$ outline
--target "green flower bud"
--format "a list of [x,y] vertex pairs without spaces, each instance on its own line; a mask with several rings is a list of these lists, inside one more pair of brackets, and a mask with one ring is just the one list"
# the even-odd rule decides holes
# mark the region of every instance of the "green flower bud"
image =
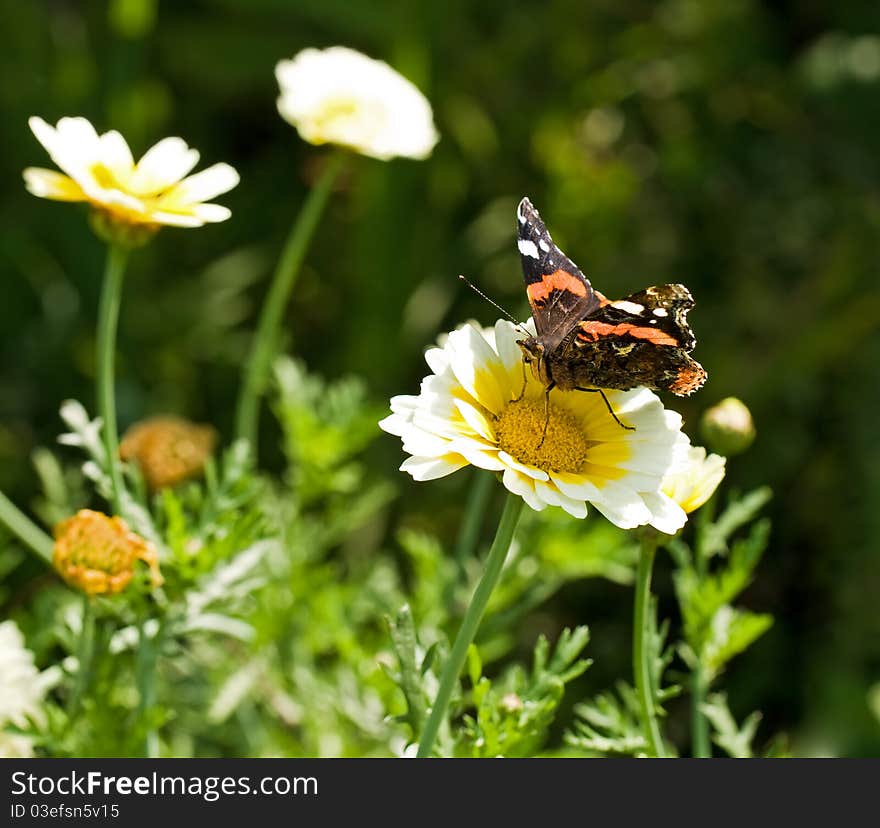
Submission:
[[705,412],[701,420],[700,429],[703,440],[714,452],[729,457],[743,452],[750,447],[756,436],[756,432],[750,411],[744,403],[735,397],[728,397]]

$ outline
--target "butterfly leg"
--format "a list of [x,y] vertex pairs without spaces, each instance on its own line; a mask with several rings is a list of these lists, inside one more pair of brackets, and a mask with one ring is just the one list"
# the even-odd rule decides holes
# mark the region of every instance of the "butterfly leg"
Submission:
[[602,388],[585,388],[575,386],[574,390],[590,393],[599,393],[603,400],[608,411],[620,427],[627,430],[636,430],[635,427],[626,425],[618,418]]
[[549,395],[555,386],[556,382],[551,382],[545,389],[545,418],[541,438],[536,448],[536,449],[540,449],[542,446],[546,437],[547,429],[549,422]]

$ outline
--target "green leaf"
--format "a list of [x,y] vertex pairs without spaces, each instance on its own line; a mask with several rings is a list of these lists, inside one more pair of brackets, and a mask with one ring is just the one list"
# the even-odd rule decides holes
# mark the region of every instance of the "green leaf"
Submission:
[[709,639],[705,643],[701,656],[701,660],[709,672],[710,679],[717,675],[727,662],[735,656],[746,649],[758,638],[772,626],[773,617],[767,614],[758,614],[726,606],[721,608],[714,616]]
[[752,745],[757,729],[762,717],[759,712],[754,712],[745,719],[741,727],[737,725],[735,720],[728,707],[726,695],[722,693],[715,693],[710,696],[700,709],[709,721],[713,729],[713,741],[732,758],[752,758],[754,754]]
[[714,522],[706,518],[697,520],[697,548],[699,556],[708,562],[714,555],[726,555],[730,538],[737,530],[751,521],[772,497],[772,491],[767,487],[760,487],[730,503],[724,511]]
[[408,605],[404,605],[393,620],[388,619],[392,647],[397,658],[399,670],[396,680],[404,695],[407,706],[407,712],[403,718],[410,727],[414,738],[420,733],[426,719],[428,702],[424,692],[422,672],[419,667],[417,655],[417,638],[412,614]]

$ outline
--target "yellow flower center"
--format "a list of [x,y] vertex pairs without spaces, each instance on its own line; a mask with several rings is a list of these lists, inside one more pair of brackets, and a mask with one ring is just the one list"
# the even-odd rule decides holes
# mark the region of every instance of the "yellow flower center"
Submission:
[[336,98],[327,101],[323,106],[313,117],[314,124],[316,128],[322,131],[326,131],[331,125],[341,120],[347,119],[356,115],[359,108],[359,103],[354,99]]
[[524,399],[510,402],[495,421],[495,433],[498,445],[520,463],[547,471],[575,473],[580,472],[587,459],[587,451],[593,444],[584,434],[582,426],[570,412],[552,403],[547,408],[543,399],[537,400]]

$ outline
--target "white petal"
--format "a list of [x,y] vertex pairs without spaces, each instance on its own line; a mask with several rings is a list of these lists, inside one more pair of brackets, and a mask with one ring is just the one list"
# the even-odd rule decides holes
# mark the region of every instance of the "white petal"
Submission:
[[33,195],[40,197],[63,201],[81,201],[86,200],[86,196],[80,186],[72,179],[66,175],[50,170],[39,168],[26,168],[23,173],[26,187]]
[[446,476],[458,470],[468,464],[464,458],[458,458],[454,455],[449,455],[441,459],[435,458],[428,458],[410,457],[400,466],[400,470],[409,473],[416,481],[427,481]]
[[683,527],[687,520],[687,516],[683,509],[674,501],[662,493],[650,492],[641,494],[645,503],[652,513],[650,524],[662,532],[673,535]]
[[180,213],[165,212],[156,210],[150,210],[149,217],[154,223],[171,226],[186,227],[190,228],[203,226],[203,222],[199,219],[192,215]]
[[499,453],[499,457],[507,466],[532,479],[544,481],[549,480],[549,474],[542,469],[524,464],[518,461],[505,451],[501,450]]
[[494,346],[501,363],[510,375],[517,374],[521,377],[524,364],[522,358],[522,351],[516,342],[525,337],[517,330],[515,326],[507,320],[501,319],[496,322],[494,329]]
[[547,483],[536,481],[535,485],[535,489],[538,496],[550,505],[559,506],[575,518],[582,519],[587,516],[587,508],[586,503],[582,500],[578,500],[568,497],[564,494],[555,486],[551,483]]
[[154,195],[168,188],[182,179],[198,163],[199,155],[197,150],[189,148],[186,142],[178,137],[169,137],[161,140],[148,150],[139,161],[130,181],[129,185],[132,191],[141,195]]
[[478,330],[470,326],[450,332],[447,349],[451,354],[451,368],[463,388],[472,398],[494,414],[498,414],[512,397],[510,390],[502,384],[506,379],[495,352],[489,345]]
[[206,223],[215,223],[227,220],[231,217],[231,211],[226,207],[221,205],[210,203],[202,203],[194,205],[190,208],[192,215]]
[[449,357],[442,348],[433,347],[426,350],[424,356],[427,363],[434,374],[439,375],[443,373],[449,369]]
[[125,184],[132,173],[134,164],[132,155],[129,146],[121,134],[115,130],[111,130],[99,137],[101,163],[113,173],[119,183]]
[[448,451],[463,455],[471,465],[491,471],[503,471],[506,467],[504,463],[499,460],[497,450],[473,440],[461,439],[453,439],[448,444]]
[[98,136],[90,122],[84,118],[61,118],[55,129],[38,117],[31,117],[28,123],[34,134],[47,151],[54,162],[65,172],[80,183],[83,176],[89,174],[89,168],[100,160],[100,142]]
[[419,428],[411,426],[405,430],[402,436],[403,450],[409,454],[427,458],[438,458],[452,452],[450,441]]
[[553,472],[550,478],[563,494],[573,499],[594,502],[601,497],[599,490],[590,480],[577,475]]
[[611,522],[622,529],[631,529],[649,523],[652,517],[651,513],[643,502],[621,504],[601,503],[593,501],[593,506]]
[[536,495],[533,481],[521,475],[512,469],[506,468],[503,474],[502,481],[504,486],[511,492],[523,498],[527,505],[535,511],[543,511],[547,504]]
[[161,204],[187,205],[207,201],[234,188],[239,183],[240,178],[236,170],[228,164],[218,163],[182,181],[160,200]]
[[494,431],[491,425],[485,416],[473,406],[463,400],[455,399],[454,404],[465,420],[474,430],[478,434],[484,439],[491,442],[495,441]]

